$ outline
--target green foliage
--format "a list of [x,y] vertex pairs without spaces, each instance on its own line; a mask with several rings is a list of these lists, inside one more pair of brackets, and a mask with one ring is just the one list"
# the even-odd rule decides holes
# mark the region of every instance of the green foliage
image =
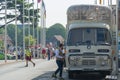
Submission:
[[7,26],[7,31],[8,35],[12,40],[13,44],[15,44],[15,25],[11,24]]
[[65,40],[65,36],[66,30],[63,25],[62,25],[58,23],[55,24],[49,28],[48,29],[46,34],[47,34],[46,38],[48,38],[45,40],[50,40],[47,42],[51,42],[54,35],[61,35]]
[[5,59],[5,55],[1,53],[0,54],[0,60],[4,60]]
[[29,44],[29,36],[26,36],[25,39],[25,43],[27,47]]
[[[15,4],[15,0],[7,0],[7,9],[12,10],[10,9],[15,9],[15,5],[20,14],[18,15],[17,13],[18,17],[17,15],[17,20],[19,20],[22,24],[23,22],[23,14],[24,14],[24,21],[26,24],[30,18],[30,22],[33,23],[33,19],[34,19],[35,23],[31,25],[35,25],[35,27],[39,25],[36,23],[39,19],[37,19],[41,17],[40,16],[38,10],[39,9],[34,9],[32,8],[34,4],[35,3],[28,3],[26,0],[23,2],[23,0],[16,0],[17,7]],[[9,19],[11,18],[12,20],[8,22],[7,23],[7,24],[15,20],[15,15],[13,14],[8,14],[6,15],[8,20]],[[2,6],[4,5],[2,3],[6,1],[4,0],[0,0],[1,6]],[[2,7],[0,9],[0,11],[6,9]],[[4,15],[4,17],[0,17],[2,19],[6,18],[5,17]],[[31,15],[28,15],[28,11],[30,14]],[[24,3],[24,8],[23,7],[23,3]],[[33,13],[34,13],[34,17],[33,18]],[[24,13],[23,13],[23,8],[24,10]],[[3,27],[6,25],[1,26]],[[30,13],[29,11],[30,9]]]
[[[46,28],[46,41],[48,42],[52,42],[52,39],[54,35],[61,35],[65,40],[66,37],[65,36],[66,30],[64,26],[58,23],[57,23],[52,26],[48,28]],[[40,30],[41,30],[40,27],[35,28],[35,29],[34,33],[35,31],[34,35],[35,33],[35,38],[33,38],[33,27],[30,27],[30,39],[28,37],[28,28],[29,27],[25,26],[25,34],[26,38],[25,43],[27,46],[29,41],[30,40],[30,45],[33,45],[33,43],[36,43],[37,37],[37,29],[39,32],[38,32],[40,36]],[[7,27],[7,33],[8,35],[12,40],[13,45],[15,45],[15,30],[16,26],[13,24],[9,24]],[[23,28],[21,27],[17,27],[17,45],[19,46],[23,46]],[[0,28],[0,33],[4,34],[2,33],[4,33],[4,29],[2,28]],[[0,41],[0,44],[4,43]],[[0,46],[1,48],[3,47],[1,46]],[[39,40],[40,42],[40,37]]]
[[7,58],[8,60],[12,60],[15,59],[15,56],[10,54],[7,54]]
[[3,34],[4,33],[4,29],[2,28],[0,28],[0,34]]
[[30,36],[26,36],[25,38],[25,42],[26,46],[29,46],[29,40],[30,42],[30,46],[32,46],[36,41],[31,35]]
[[0,40],[0,50],[3,50],[4,46],[4,41],[2,40]]
[[[7,57],[8,60],[11,60],[16,58],[12,55],[8,54]],[[4,60],[5,58],[5,54],[4,53],[0,53],[0,60]]]
[[[15,45],[15,33],[16,35],[15,30],[16,26],[13,24],[9,24],[7,27],[7,33],[8,35],[12,40],[13,45]],[[19,46],[22,46],[23,42],[23,32],[22,28],[18,27],[17,28],[17,42]]]
[[[5,55],[2,53],[0,53],[0,60],[4,60],[5,59]],[[10,60],[14,59],[14,56],[10,55],[7,55],[7,59]]]

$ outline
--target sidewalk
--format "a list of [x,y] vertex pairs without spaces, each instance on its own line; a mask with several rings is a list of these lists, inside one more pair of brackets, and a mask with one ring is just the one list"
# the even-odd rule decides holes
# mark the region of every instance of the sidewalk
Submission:
[[3,65],[12,63],[21,62],[25,60],[6,60],[6,63],[5,60],[0,60],[0,66]]
[[[17,61],[15,60],[7,60],[5,63],[5,60],[0,60],[0,66],[3,65],[14,63],[21,62],[25,62],[25,60],[18,59]],[[48,61],[45,59],[31,59],[36,62],[37,61]]]

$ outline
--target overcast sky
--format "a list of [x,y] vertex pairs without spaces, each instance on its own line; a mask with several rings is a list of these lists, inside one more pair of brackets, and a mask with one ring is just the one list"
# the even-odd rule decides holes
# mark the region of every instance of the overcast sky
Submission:
[[[66,21],[67,23],[66,16],[66,12],[68,7],[72,5],[81,4],[95,4],[95,0],[44,0],[45,5],[46,9],[46,27],[49,27],[55,24],[56,23],[60,23],[64,26],[66,26]],[[97,3],[99,3],[98,1]]]

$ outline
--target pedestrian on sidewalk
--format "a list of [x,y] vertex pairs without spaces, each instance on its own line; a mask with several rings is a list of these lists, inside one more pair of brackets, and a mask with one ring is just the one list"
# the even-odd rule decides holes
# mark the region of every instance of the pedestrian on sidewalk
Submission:
[[49,57],[51,56],[50,53],[50,47],[48,47],[47,54],[48,60],[52,59]]
[[44,48],[42,48],[42,58],[45,59],[46,57],[46,49]]
[[28,46],[27,46],[25,51],[25,55],[26,63],[25,67],[28,67],[28,61],[30,61],[33,65],[35,68],[35,63],[31,60],[32,56],[31,52],[30,51]]
[[63,69],[64,59],[64,55],[63,44],[60,44],[58,49],[56,49],[55,53],[56,59],[56,63],[58,67],[54,73],[53,73],[52,77],[57,78],[56,74],[57,75],[58,72],[59,74],[59,78],[60,80],[64,80],[64,78],[62,76]]

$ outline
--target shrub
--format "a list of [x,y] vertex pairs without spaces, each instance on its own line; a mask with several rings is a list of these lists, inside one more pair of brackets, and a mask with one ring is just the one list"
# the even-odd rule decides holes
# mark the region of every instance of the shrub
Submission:
[[5,59],[5,55],[1,53],[0,54],[0,60],[4,60]]

